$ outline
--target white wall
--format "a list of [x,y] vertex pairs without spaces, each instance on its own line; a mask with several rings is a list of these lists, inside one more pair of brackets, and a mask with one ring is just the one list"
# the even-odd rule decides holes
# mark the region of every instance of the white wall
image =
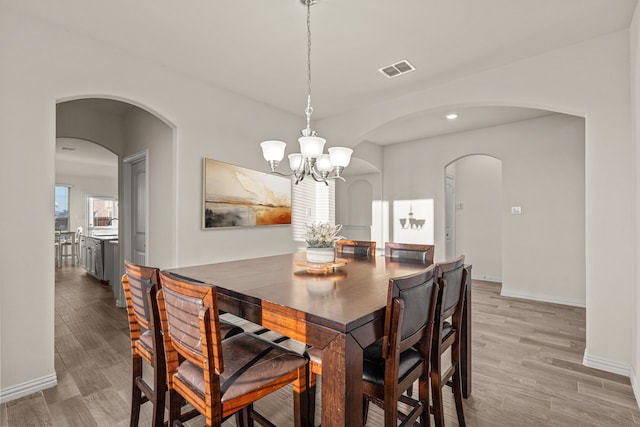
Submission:
[[[635,201],[635,237],[636,241],[635,250],[635,261],[636,265],[640,265],[640,228],[637,221],[640,217],[640,177],[637,166],[640,162],[640,41],[640,8],[636,7],[630,31],[631,35],[631,47],[630,51],[631,61],[631,100],[633,151],[633,157],[635,161],[635,191],[634,195]],[[636,401],[640,404],[640,338],[638,338],[640,331],[640,278],[636,277],[633,300],[635,305],[635,318],[632,323],[632,334],[635,338],[634,352],[631,373],[631,382],[635,393]]]
[[[204,231],[201,229],[202,157],[208,157],[258,170],[266,169],[258,145],[264,139],[296,140],[301,119],[219,89],[209,87],[139,58],[37,21],[0,6],[0,47],[2,67],[0,85],[0,140],[17,142],[0,144],[0,158],[7,159],[0,170],[0,200],[11,203],[12,209],[2,209],[1,231],[4,239],[19,243],[0,249],[0,386],[3,400],[10,399],[55,384],[54,357],[54,262],[51,245],[53,190],[55,182],[54,163],[57,102],[86,97],[103,97],[128,101],[157,115],[177,129],[172,141],[172,165],[174,176],[171,188],[152,197],[174,197],[175,212],[161,214],[162,221],[174,221],[166,227],[175,229],[175,250],[150,249],[166,267],[289,252],[293,247],[289,226]],[[163,203],[150,199],[150,206]]]
[[[469,180],[475,180],[475,186],[483,181],[495,184],[499,181],[499,168],[493,167],[490,176],[483,179],[466,155],[479,153],[502,160],[502,187],[497,191],[503,195],[487,194],[487,203],[498,204],[499,217],[486,219],[482,217],[459,221],[460,233],[468,236],[461,248],[457,247],[456,253],[466,255],[466,262],[476,266],[474,254],[481,252],[485,237],[480,233],[471,236],[465,227],[486,227],[502,237],[502,241],[490,244],[490,248],[501,247],[503,294],[581,305],[585,303],[584,119],[557,114],[540,118],[386,147],[383,175],[384,198],[392,204],[394,200],[413,199],[434,199],[436,212],[435,227],[437,237],[435,256],[436,261],[444,259],[444,195],[445,167],[452,161],[463,158],[456,163],[456,200],[463,203],[471,209],[481,209],[489,216],[496,211],[488,206],[481,206],[463,189]],[[474,277],[494,274],[496,261],[479,256],[479,272],[473,271]],[[522,206],[523,214],[519,216],[510,215],[510,206]],[[544,272],[544,278],[539,274],[532,274],[532,266],[538,265]],[[409,186],[410,179],[422,185]]]
[[[502,227],[503,223],[502,184],[502,164],[501,160],[488,156],[480,155],[472,155],[460,159],[455,162],[455,222],[455,240],[456,256],[463,253],[468,261],[473,263],[472,278],[502,282]],[[473,138],[473,134],[465,136]]]
[[[633,297],[637,274],[635,261],[636,233],[615,233],[610,230],[611,223],[621,230],[635,230],[636,197],[634,176],[635,160],[632,155],[630,103],[629,31],[621,31],[461,78],[438,86],[430,87],[353,112],[321,121],[318,125],[327,139],[339,139],[355,145],[380,126],[420,112],[466,105],[508,105],[546,109],[585,117],[585,230],[587,323],[585,361],[588,365],[628,374],[636,339],[632,331],[635,308]],[[436,245],[443,241],[442,230],[436,230]],[[442,221],[444,211],[436,210],[436,221]],[[611,293],[610,283],[616,283],[617,292]],[[404,172],[404,179],[415,178]]]
[[148,253],[147,264],[163,268],[173,264],[176,257],[176,201],[174,155],[173,140],[173,129],[153,115],[141,109],[134,109],[126,115],[124,123],[124,157],[146,151],[148,158],[149,169],[147,175],[149,184],[148,193]]

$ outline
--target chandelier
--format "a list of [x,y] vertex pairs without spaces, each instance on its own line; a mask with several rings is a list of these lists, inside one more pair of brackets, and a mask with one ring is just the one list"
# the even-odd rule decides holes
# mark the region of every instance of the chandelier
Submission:
[[294,176],[296,185],[307,176],[311,176],[316,182],[323,182],[328,186],[328,180],[338,179],[345,181],[341,175],[344,168],[349,165],[353,150],[345,147],[332,147],[328,149],[328,154],[323,153],[326,140],[318,136],[316,131],[311,129],[311,118],[313,111],[311,104],[311,30],[310,11],[311,5],[315,4],[316,0],[300,0],[307,8],[307,105],[305,109],[306,121],[306,128],[301,131],[302,136],[298,138],[301,152],[288,155],[291,174],[285,174],[275,171],[280,162],[283,158],[286,146],[285,142],[273,140],[265,141],[260,144],[262,148],[264,158],[270,166],[270,173],[286,176]]

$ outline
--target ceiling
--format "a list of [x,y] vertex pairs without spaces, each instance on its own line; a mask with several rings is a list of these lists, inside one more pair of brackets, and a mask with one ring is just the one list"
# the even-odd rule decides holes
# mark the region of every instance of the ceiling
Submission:
[[118,159],[117,155],[106,149],[94,143],[80,139],[70,138],[57,138],[55,159],[56,165],[56,181],[62,184],[65,176],[89,176],[99,178],[108,178],[115,179],[118,175]]
[[[312,33],[312,77],[314,120],[338,115],[477,72],[629,27],[637,0],[319,0],[311,9]],[[169,0],[67,0],[45,1],[0,0],[0,4],[80,35],[128,52],[141,58],[212,85],[219,86],[300,116],[303,127],[306,98],[306,9],[300,0],[195,0],[188,2]],[[538,110],[474,107],[458,110],[460,117],[451,123],[443,119],[444,111],[437,111],[391,124],[368,136],[369,141],[384,145],[536,117],[547,113]],[[416,70],[392,79],[383,76],[378,69],[405,59],[415,66]]]

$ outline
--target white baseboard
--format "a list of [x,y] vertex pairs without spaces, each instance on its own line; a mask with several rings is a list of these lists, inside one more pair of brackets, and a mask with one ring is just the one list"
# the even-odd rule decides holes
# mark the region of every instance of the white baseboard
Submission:
[[531,300],[558,304],[578,307],[585,308],[586,304],[585,300],[574,299],[568,298],[561,298],[553,296],[540,295],[523,292],[505,290],[503,286],[501,292],[501,296]]
[[630,371],[630,379],[635,398],[639,408],[640,408],[640,384],[633,368],[631,368]]
[[53,387],[57,386],[57,377],[55,373],[51,374],[51,375],[39,378],[17,385],[8,387],[4,389],[0,389],[0,403],[4,403],[10,401]]
[[472,280],[476,280],[492,282],[501,283],[502,279],[499,277],[492,276],[480,275],[477,276],[472,274]]
[[600,370],[617,374],[625,376],[631,378],[632,369],[631,366],[618,362],[590,355],[585,350],[583,358],[583,365]]

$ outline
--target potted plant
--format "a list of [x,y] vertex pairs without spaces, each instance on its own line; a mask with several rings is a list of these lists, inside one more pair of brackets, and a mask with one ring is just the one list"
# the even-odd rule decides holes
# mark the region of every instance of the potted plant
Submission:
[[338,234],[342,227],[340,224],[333,225],[329,223],[319,223],[306,226],[306,233],[305,240],[307,244],[306,257],[307,261],[311,263],[329,263],[335,261],[335,243],[343,237]]

